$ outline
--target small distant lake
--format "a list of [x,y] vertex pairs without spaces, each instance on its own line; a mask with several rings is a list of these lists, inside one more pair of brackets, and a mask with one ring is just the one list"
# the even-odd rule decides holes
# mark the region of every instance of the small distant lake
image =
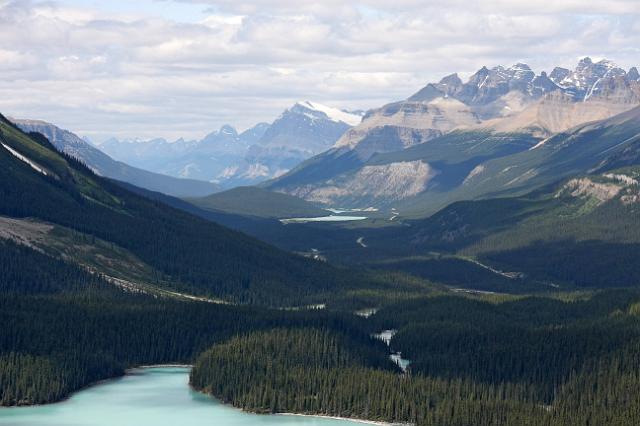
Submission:
[[63,402],[42,406],[6,408],[0,408],[0,425],[23,426],[202,426],[209,425],[232,426],[353,426],[357,423],[350,421],[309,417],[249,414],[225,405],[207,396],[194,391],[188,386],[189,369],[177,367],[159,367],[132,370],[131,374],[120,378],[107,381],[74,394],[71,398]]
[[358,221],[367,219],[369,217],[363,216],[352,216],[332,215],[327,216],[308,218],[297,218],[281,219],[280,222],[284,224],[297,223],[320,222],[329,222],[352,221]]

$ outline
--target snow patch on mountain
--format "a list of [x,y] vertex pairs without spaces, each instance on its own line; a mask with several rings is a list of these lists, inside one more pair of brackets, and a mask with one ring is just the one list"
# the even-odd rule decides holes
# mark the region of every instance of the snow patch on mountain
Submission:
[[30,166],[31,168],[47,177],[49,173],[42,167],[27,157],[21,154],[9,146],[4,143],[0,143],[5,149],[9,151],[12,155]]
[[[330,120],[336,122],[342,122],[352,126],[358,125],[362,121],[362,116],[318,103],[307,101],[297,102],[296,105],[310,110],[322,113]],[[309,115],[310,118],[316,118],[315,116]]]

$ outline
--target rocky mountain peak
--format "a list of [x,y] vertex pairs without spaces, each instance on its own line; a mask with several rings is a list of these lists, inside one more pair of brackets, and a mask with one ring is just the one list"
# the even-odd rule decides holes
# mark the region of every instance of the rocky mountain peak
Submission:
[[232,137],[237,137],[238,133],[236,129],[230,125],[226,124],[220,128],[220,129],[218,133],[222,135],[226,135]]
[[482,83],[489,75],[490,74],[490,70],[485,66],[484,66],[476,72],[476,73],[471,76],[467,84],[471,84],[478,85]]
[[530,92],[531,95],[537,98],[561,88],[543,71],[539,76],[535,77],[531,83]]
[[605,84],[604,79],[614,78],[626,75],[626,73],[623,69],[616,66],[616,64],[608,60],[601,60],[595,63],[590,57],[586,57],[580,60],[575,70],[569,73],[561,80],[555,82],[560,86],[568,91],[578,100],[585,100],[591,97],[594,93],[598,91],[600,86]]
[[571,74],[571,70],[561,67],[555,67],[549,75],[549,77],[554,83],[558,84],[566,78]]
[[208,154],[218,152],[230,153],[231,152],[239,152],[246,148],[243,142],[241,141],[235,128],[227,124],[222,126],[220,129],[209,134],[199,142],[199,150]]
[[593,65],[593,62],[591,58],[589,57],[585,57],[581,59],[578,64],[577,69],[586,68],[587,68]]
[[459,77],[457,73],[453,73],[442,78],[438,84],[441,85],[446,85],[452,87],[456,87],[456,88],[462,85],[463,83],[461,79]]
[[[525,102],[538,99],[556,90],[561,90],[576,101],[583,101],[605,92],[611,93],[619,82],[617,77],[624,77],[624,81],[634,83],[640,79],[640,73],[634,68],[627,73],[613,62],[608,60],[593,61],[589,56],[580,60],[574,70],[556,66],[550,74],[543,72],[537,75],[527,63],[519,62],[509,67],[497,66],[490,69],[485,65],[477,71],[464,84],[457,73],[447,75],[437,83],[430,83],[407,100],[411,102],[430,103],[440,98],[454,98],[471,107],[483,107],[496,102],[512,102],[516,99]],[[508,100],[498,101],[510,92],[515,92]]]
[[531,71],[531,69],[529,65],[524,63],[516,63],[516,64],[510,67],[509,69],[514,70],[518,70]]

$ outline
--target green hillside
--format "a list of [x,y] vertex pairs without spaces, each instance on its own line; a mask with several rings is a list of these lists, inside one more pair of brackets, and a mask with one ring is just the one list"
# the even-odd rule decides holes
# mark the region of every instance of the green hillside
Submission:
[[44,139],[29,137],[3,118],[0,122],[0,137],[2,144],[32,162],[42,173],[17,157],[3,146],[0,151],[0,215],[22,218],[33,218],[78,232],[89,239],[97,238],[130,253],[156,272],[155,283],[197,295],[218,298],[229,301],[267,305],[278,304],[300,304],[310,299],[318,300],[330,293],[364,285],[363,280],[347,272],[330,267],[326,264],[283,252],[242,234],[134,194],[115,184],[99,177],[74,159],[60,154]]

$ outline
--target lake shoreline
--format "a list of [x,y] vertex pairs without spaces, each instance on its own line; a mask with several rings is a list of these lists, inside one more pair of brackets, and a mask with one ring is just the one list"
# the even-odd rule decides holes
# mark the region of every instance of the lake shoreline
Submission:
[[275,413],[271,415],[282,416],[295,416],[304,417],[323,418],[327,419],[348,421],[356,423],[375,425],[382,426],[393,426],[394,424],[392,423],[370,420],[354,418],[336,416],[317,414],[286,413]]
[[41,407],[65,403],[76,394],[89,389],[93,387],[101,385],[111,381],[119,380],[127,376],[135,375],[134,370],[157,368],[192,368],[193,364],[160,364],[156,365],[152,364],[135,366],[124,369],[122,374],[119,374],[104,378],[88,384],[70,392],[66,395],[59,399],[51,402],[27,404],[7,405],[0,405],[0,409],[8,408]]
[[[7,406],[0,406],[0,409],[11,409],[31,407],[44,407],[67,403],[74,395],[92,388],[114,381],[120,380],[128,376],[136,376],[136,370],[176,368],[187,369],[193,368],[193,364],[166,363],[168,364],[152,364],[135,366],[126,368],[122,374],[117,375],[99,380],[75,390],[59,400],[42,404],[30,404]],[[382,426],[392,426],[400,424],[356,418],[333,416],[326,414],[315,414],[286,412],[278,413],[261,413],[240,408],[235,406],[231,402],[226,402],[212,394],[196,389],[189,383],[186,385],[192,390],[200,394],[208,397],[224,406],[231,408],[243,413],[264,416],[291,416],[317,418],[346,421],[355,423]]]
[[222,405],[236,410],[243,413],[264,416],[289,416],[317,418],[346,421],[354,423],[365,424],[380,426],[392,426],[405,425],[401,423],[393,423],[357,418],[334,416],[326,414],[316,414],[300,413],[284,412],[268,413],[249,410],[237,407],[230,402],[226,402],[212,394],[198,389],[194,387],[189,382],[189,387],[194,391],[206,396],[218,402]]
[[168,363],[170,364],[161,364],[153,365],[155,364],[146,365],[142,365],[129,368],[125,370],[125,375],[130,374],[130,372],[136,370],[141,369],[164,368],[193,368],[193,364],[174,364]]

